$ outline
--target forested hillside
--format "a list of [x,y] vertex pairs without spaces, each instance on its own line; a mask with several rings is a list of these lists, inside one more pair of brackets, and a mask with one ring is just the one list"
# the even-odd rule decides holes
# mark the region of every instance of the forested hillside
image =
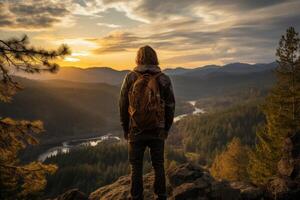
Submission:
[[222,151],[227,144],[235,137],[240,138],[243,144],[253,145],[255,140],[255,133],[258,126],[264,122],[264,116],[259,106],[260,101],[254,101],[248,103],[238,104],[229,108],[210,113],[198,115],[199,116],[190,116],[183,119],[178,122],[173,130],[173,135],[170,136],[170,143],[181,141],[179,145],[183,147],[186,152],[195,152],[210,162],[218,152]]
[[6,104],[0,103],[1,115],[18,119],[29,119],[33,120],[38,119],[43,121],[46,133],[41,135],[41,142],[55,142],[62,141],[68,138],[83,137],[94,135],[103,135],[110,131],[119,128],[118,117],[118,111],[117,104],[119,88],[114,86],[100,83],[84,83],[64,81],[36,81],[18,78],[17,79],[24,88],[24,90],[18,93],[10,104]]

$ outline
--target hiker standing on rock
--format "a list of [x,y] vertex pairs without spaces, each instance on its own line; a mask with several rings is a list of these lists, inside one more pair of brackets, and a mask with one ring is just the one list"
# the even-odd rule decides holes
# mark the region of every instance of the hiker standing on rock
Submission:
[[124,137],[128,140],[129,150],[129,160],[131,167],[131,196],[133,200],[143,200],[143,158],[146,147],[150,148],[151,159],[155,174],[154,191],[158,200],[166,200],[167,198],[164,163],[164,141],[167,137],[168,133],[173,121],[175,106],[175,101],[170,78],[166,75],[160,69],[156,52],[149,46],[144,46],[139,49],[137,53],[136,60],[137,67],[132,71],[127,74],[123,82],[120,94],[119,104],[121,123],[124,133]]

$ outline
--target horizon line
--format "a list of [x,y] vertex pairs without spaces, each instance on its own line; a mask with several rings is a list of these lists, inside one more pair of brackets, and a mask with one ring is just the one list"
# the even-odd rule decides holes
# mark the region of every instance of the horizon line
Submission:
[[[252,65],[267,64],[276,63],[276,59],[275,61],[267,62],[250,63],[244,62],[234,62],[221,65],[215,64],[210,64],[199,66],[192,67],[176,66],[167,66],[162,68],[159,64],[158,66],[163,70],[178,69],[194,69],[206,67],[210,66],[223,67],[227,65],[236,64],[243,64]],[[103,69],[105,68],[110,69],[117,71],[127,71],[132,69],[137,66],[136,65],[130,68],[124,68],[122,69],[114,67],[106,66],[94,66],[88,67],[70,66],[60,66],[60,68],[73,68],[85,70],[96,68]]]

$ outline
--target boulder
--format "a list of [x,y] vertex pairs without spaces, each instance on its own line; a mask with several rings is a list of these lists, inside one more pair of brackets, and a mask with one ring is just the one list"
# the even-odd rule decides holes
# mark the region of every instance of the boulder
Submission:
[[192,182],[203,176],[205,172],[204,171],[200,166],[194,165],[190,163],[186,163],[179,166],[174,169],[170,169],[167,171],[167,175],[169,179],[170,183],[173,187],[180,185],[180,184]]

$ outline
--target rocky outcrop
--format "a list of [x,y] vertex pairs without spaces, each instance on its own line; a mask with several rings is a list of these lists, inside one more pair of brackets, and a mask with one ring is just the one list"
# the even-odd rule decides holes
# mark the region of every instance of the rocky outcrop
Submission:
[[277,166],[278,171],[278,175],[269,182],[268,186],[268,190],[273,198],[279,199],[290,200],[299,199],[300,193],[300,134],[299,132],[284,138],[282,156]]
[[[249,183],[241,182],[237,182],[217,181],[210,175],[208,171],[197,165],[194,165],[189,163],[178,166],[167,171],[167,181],[168,195],[170,200],[259,200],[263,199],[290,200],[294,200],[299,199],[300,193],[300,132],[291,136],[287,137],[284,141],[282,158],[278,163],[278,175],[267,184],[267,189],[266,191]],[[89,199],[92,200],[125,200],[130,199],[130,176],[123,176],[114,183],[103,187],[90,194]],[[152,187],[153,180],[154,178],[152,173],[144,175],[144,194],[146,200],[154,199]]]
[[[89,199],[92,200],[111,200],[109,199],[118,200],[125,200],[130,199],[130,176],[122,176],[115,182],[109,185],[102,187],[95,191],[90,194]],[[152,187],[154,179],[154,177],[153,173],[149,173],[144,176],[144,195],[145,199],[154,199],[154,195],[152,191]]]
[[[263,196],[263,192],[259,189],[249,184],[239,182],[231,183],[224,181],[217,181],[204,169],[199,166],[187,163],[179,166],[173,169],[169,169],[167,172],[168,181],[167,188],[170,200],[239,200],[244,199],[246,200],[259,199]],[[130,176],[122,176],[117,181],[112,184],[102,187],[90,194],[89,199],[92,200],[125,200],[130,199]],[[154,199],[154,196],[152,186],[154,177],[152,173],[144,175],[144,195],[146,200]]]

